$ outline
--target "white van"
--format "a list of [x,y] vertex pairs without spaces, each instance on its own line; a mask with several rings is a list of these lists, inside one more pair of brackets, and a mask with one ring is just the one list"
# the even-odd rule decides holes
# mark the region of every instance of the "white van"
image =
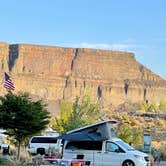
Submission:
[[42,155],[47,153],[49,148],[54,148],[59,150],[60,152],[62,148],[61,142],[62,141],[58,139],[57,140],[55,136],[35,136],[31,138],[29,142],[28,148],[28,152],[29,150],[30,154],[34,155],[32,154],[40,154]]
[[104,141],[68,141],[66,140],[64,145],[63,152],[63,158],[66,159],[70,159],[75,158],[84,159],[90,161],[90,166],[150,166],[150,160],[148,155],[139,151],[136,150],[120,139],[116,138],[112,138],[112,139]]

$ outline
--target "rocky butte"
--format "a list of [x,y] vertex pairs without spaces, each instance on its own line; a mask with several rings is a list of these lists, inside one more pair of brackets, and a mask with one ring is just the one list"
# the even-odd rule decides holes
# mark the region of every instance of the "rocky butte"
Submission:
[[[69,100],[73,99],[77,96],[83,95],[85,91],[89,91],[95,100],[100,100],[101,104],[105,107],[117,106],[122,103],[128,100],[134,103],[146,100],[147,101],[153,101],[158,102],[161,100],[166,100],[166,81],[138,62],[136,60],[133,53],[116,51],[101,50],[81,48],[64,48],[60,47],[22,44],[9,44],[1,42],[0,45],[0,68],[1,82],[3,82],[4,72],[10,73],[15,85],[15,92],[17,93],[21,91],[25,92],[29,92],[32,96],[36,96],[41,98],[50,104],[48,107],[53,114],[58,112],[58,103],[62,100]],[[0,95],[4,95],[6,92],[1,83]]]

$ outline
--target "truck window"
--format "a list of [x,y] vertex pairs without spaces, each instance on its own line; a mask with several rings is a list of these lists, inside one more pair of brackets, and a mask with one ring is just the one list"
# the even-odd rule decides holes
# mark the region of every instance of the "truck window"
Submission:
[[31,141],[31,143],[57,143],[57,139],[50,137],[33,137]]
[[128,144],[122,141],[117,141],[117,143],[121,146],[125,148],[125,149],[130,151],[135,150],[135,149]]
[[119,151],[119,149],[120,147],[114,143],[112,142],[107,142],[106,145],[106,151],[111,152],[115,152]]
[[74,150],[81,150],[79,149],[84,150],[102,150],[102,142],[100,141],[71,141],[73,142],[68,142],[65,148],[65,149]]

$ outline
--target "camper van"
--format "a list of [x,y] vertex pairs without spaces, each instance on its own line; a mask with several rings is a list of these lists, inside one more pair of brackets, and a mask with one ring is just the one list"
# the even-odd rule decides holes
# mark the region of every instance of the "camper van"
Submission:
[[83,159],[91,162],[90,166],[150,166],[149,156],[146,154],[136,150],[132,147],[120,139],[116,137],[113,127],[113,124],[115,124],[115,121],[104,121],[99,123],[88,126],[75,130],[68,132],[66,135],[62,136],[62,139],[65,139],[64,147],[63,148],[63,158],[66,159]]
[[91,162],[91,166],[150,166],[150,163],[148,155],[144,153],[140,152],[136,150],[120,139],[116,138],[112,138],[114,139],[103,141],[65,141],[65,143],[63,151],[63,158],[66,159],[84,159]]

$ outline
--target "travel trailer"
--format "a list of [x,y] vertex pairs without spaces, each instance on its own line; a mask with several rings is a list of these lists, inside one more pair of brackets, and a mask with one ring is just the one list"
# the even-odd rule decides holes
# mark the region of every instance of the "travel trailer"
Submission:
[[113,125],[117,122],[115,121],[103,121],[96,124],[91,125],[78,129],[71,131],[64,135],[60,137],[60,138],[65,140],[63,150],[63,159],[83,159],[91,162],[90,166],[145,166],[150,166],[149,156],[146,154],[136,150],[132,147],[120,139],[116,137],[115,131],[113,127]]

